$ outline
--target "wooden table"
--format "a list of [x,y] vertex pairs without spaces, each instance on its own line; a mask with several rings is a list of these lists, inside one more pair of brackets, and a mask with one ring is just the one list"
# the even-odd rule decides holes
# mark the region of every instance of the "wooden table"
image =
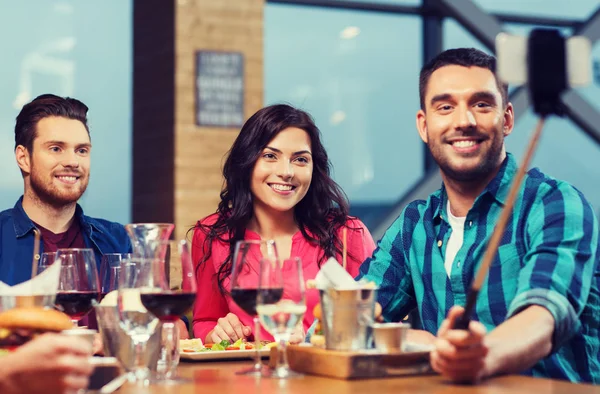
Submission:
[[283,380],[237,376],[233,372],[250,366],[251,362],[200,362],[194,363],[182,362],[179,367],[180,376],[193,379],[193,383],[169,386],[153,385],[144,389],[128,384],[120,389],[117,393],[147,393],[151,394],[166,393],[197,394],[201,393],[220,394],[253,394],[257,393],[270,394],[352,394],[356,393],[383,394],[395,394],[404,393],[417,394],[424,393],[447,394],[495,394],[512,393],[535,394],[600,394],[600,386],[573,384],[557,380],[539,379],[520,376],[507,376],[490,379],[476,386],[450,384],[438,376],[422,376],[387,379],[376,379],[347,381],[306,375],[305,377]]

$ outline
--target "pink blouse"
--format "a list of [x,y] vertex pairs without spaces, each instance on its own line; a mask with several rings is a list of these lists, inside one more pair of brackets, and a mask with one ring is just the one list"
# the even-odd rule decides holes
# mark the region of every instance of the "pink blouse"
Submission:
[[[225,296],[219,291],[216,273],[223,262],[230,252],[228,242],[214,241],[209,259],[196,269],[198,291],[193,313],[193,332],[195,337],[200,338],[204,341],[207,335],[216,325],[218,319],[225,316],[230,312],[238,316],[243,325],[247,326],[254,330],[252,317],[239,308],[229,296]],[[355,218],[350,218],[347,222],[348,227],[347,234],[348,255],[347,262],[347,270],[354,277],[358,274],[359,266],[366,258],[370,257],[375,247],[371,234],[361,221]],[[301,257],[304,280],[314,279],[319,271],[318,260],[322,255],[322,250],[319,246],[309,243],[299,230],[292,238],[291,257]],[[307,289],[305,294],[307,308],[303,322],[305,331],[314,321],[313,310],[315,306],[319,301],[319,294],[317,289]],[[203,254],[203,243],[206,236],[202,230],[196,229],[194,233],[192,247],[192,257],[195,264],[202,260]],[[245,240],[260,240],[260,235],[247,229],[245,235]],[[214,223],[216,219],[216,213],[200,221],[204,225]],[[261,339],[272,340],[272,336],[261,327]],[[223,282],[226,289],[229,285],[229,277]],[[341,256],[336,256],[337,260],[341,262]],[[341,228],[338,234],[341,240]],[[257,273],[258,267],[254,267]]]

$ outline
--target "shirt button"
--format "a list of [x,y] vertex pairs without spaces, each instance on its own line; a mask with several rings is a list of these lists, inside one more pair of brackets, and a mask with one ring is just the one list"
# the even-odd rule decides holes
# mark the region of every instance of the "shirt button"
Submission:
[[471,228],[472,224],[472,221],[469,221],[469,225]]
[[460,268],[460,261],[457,262],[457,267]]
[[437,245],[439,247],[441,247],[443,243],[442,240],[438,240]]
[[40,254],[37,254],[34,256],[35,260],[39,260],[40,258]]

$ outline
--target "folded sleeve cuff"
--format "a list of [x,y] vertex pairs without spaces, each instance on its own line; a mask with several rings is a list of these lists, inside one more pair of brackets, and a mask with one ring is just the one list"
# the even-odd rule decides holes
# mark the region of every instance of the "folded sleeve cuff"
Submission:
[[507,319],[513,316],[532,305],[538,305],[544,307],[550,312],[554,319],[554,329],[552,341],[552,354],[581,329],[581,324],[577,315],[573,307],[563,295],[551,290],[538,288],[526,291],[517,295],[510,305],[508,312]]

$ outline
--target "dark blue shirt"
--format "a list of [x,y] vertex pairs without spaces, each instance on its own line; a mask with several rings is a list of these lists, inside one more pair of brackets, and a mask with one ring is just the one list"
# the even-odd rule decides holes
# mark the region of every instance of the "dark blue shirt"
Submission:
[[[34,243],[34,233],[35,225],[25,212],[22,206],[22,196],[13,208],[0,212],[0,280],[10,285],[14,285],[31,279],[31,274]],[[132,248],[129,237],[121,224],[101,219],[92,218],[84,215],[81,207],[77,204],[75,216],[79,221],[86,247],[94,249],[96,262],[99,269],[102,255],[106,253],[130,253]],[[40,244],[40,254],[43,253],[43,244]]]

